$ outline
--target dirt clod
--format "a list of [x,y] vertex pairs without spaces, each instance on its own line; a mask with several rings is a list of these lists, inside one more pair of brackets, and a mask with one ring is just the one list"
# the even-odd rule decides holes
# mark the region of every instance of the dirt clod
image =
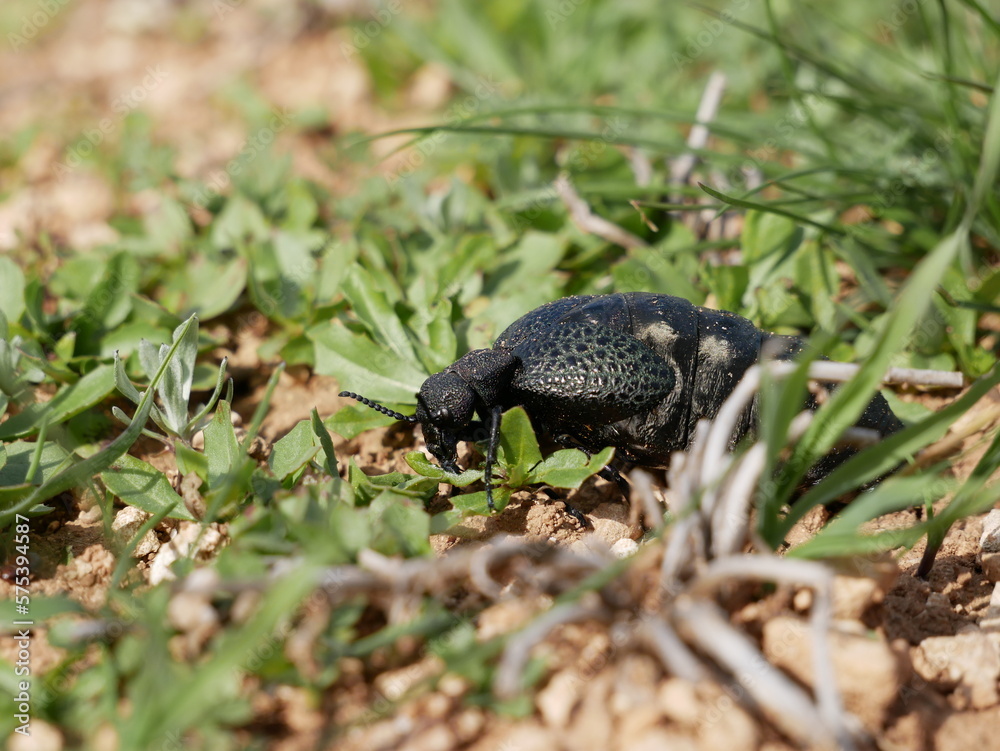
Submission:
[[[870,731],[877,732],[885,726],[889,711],[898,696],[902,685],[908,674],[908,666],[883,637],[874,634],[848,632],[842,629],[836,629],[831,632],[829,641],[837,685],[842,695],[845,707],[860,719]],[[763,629],[763,645],[765,654],[772,663],[783,669],[808,686],[814,685],[813,637],[808,623],[801,619],[789,616],[780,616],[765,622]]]
[[1000,634],[994,634],[971,631],[948,637],[930,637],[912,650],[914,668],[918,675],[949,693],[952,704],[958,709],[984,709],[1000,703],[998,684],[1000,677]]
[[[129,543],[151,515],[133,506],[126,506],[117,513],[112,524],[112,531],[117,533],[119,542],[123,547]],[[161,545],[153,530],[148,530],[132,551],[132,557],[141,559],[158,550]]]

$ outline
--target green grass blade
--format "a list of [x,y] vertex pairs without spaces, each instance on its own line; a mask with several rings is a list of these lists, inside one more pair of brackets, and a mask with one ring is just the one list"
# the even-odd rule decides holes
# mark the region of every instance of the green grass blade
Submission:
[[794,448],[789,460],[779,471],[777,482],[764,486],[761,502],[761,531],[770,544],[778,546],[783,538],[771,524],[776,511],[788,501],[798,483],[815,461],[829,451],[844,430],[853,425],[876,391],[893,355],[903,346],[908,336],[929,308],[934,290],[966,239],[963,232],[959,231],[947,236],[914,271],[897,299],[894,309],[888,316],[871,354],[855,377],[838,388],[827,403],[816,414],[812,422]]
[[[825,504],[862,485],[890,471],[909,456],[943,436],[951,424],[969,409],[991,389],[1000,382],[1000,368],[996,368],[990,375],[979,380],[959,399],[923,420],[886,438],[877,446],[857,454],[836,469],[799,499],[780,525],[782,537],[813,507]],[[864,505],[867,498],[861,497],[853,502],[857,505]]]

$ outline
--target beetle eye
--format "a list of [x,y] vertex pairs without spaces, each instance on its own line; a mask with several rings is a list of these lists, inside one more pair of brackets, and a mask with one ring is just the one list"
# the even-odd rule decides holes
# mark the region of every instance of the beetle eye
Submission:
[[443,407],[434,411],[432,418],[436,424],[442,422],[449,423],[452,421],[452,414],[449,408]]

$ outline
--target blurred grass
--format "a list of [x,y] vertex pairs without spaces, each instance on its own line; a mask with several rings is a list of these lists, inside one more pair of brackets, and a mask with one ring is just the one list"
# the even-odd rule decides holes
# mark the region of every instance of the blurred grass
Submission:
[[[278,148],[255,151],[226,187],[177,177],[172,147],[141,108],[126,117],[118,139],[101,144],[84,164],[126,196],[151,190],[159,207],[142,217],[122,206],[113,221],[121,239],[82,255],[43,234],[25,238],[10,254],[23,273],[2,259],[0,407],[12,414],[37,410],[32,389],[68,389],[110,366],[117,350],[140,389],[139,341],[163,342],[193,312],[200,314],[196,392],[215,383],[214,347],[261,316],[268,321],[264,356],[337,377],[341,384],[406,411],[421,380],[471,348],[490,346],[496,334],[523,313],[560,295],[642,290],[674,294],[737,311],[771,331],[812,334],[831,358],[867,362],[862,378],[819,417],[795,456],[816,457],[867,400],[885,364],[960,369],[973,379],[994,367],[997,344],[983,328],[983,313],[997,311],[1000,202],[998,198],[1000,27],[976,2],[898,5],[734,1],[666,10],[658,2],[444,2],[399,13],[359,18],[341,37],[366,68],[382,107],[405,112],[411,79],[431,62],[446,69],[454,96],[435,126],[400,129],[413,140],[384,165],[373,156],[371,134],[346,134],[332,165],[358,176],[348,195],[337,195],[298,174]],[[305,420],[276,444],[269,464],[250,473],[231,453],[237,439],[222,417],[202,450],[178,446],[229,528],[232,544],[208,565],[224,580],[264,576],[272,555],[306,560],[298,576],[270,584],[248,621],[225,624],[196,660],[172,652],[168,587],[141,588],[134,569],[95,615],[121,627],[88,641],[50,637],[67,651],[61,662],[34,685],[43,689],[35,714],[85,746],[110,725],[125,749],[176,738],[195,747],[239,747],[253,721],[249,682],[265,688],[296,686],[317,698],[338,680],[338,657],[390,650],[400,632],[465,645],[470,627],[431,601],[413,624],[365,630],[362,602],[336,608],[322,632],[319,674],[306,677],[281,652],[287,622],[312,590],[314,566],[354,562],[366,546],[388,555],[430,556],[428,533],[454,518],[432,517],[423,505],[437,491],[437,479],[399,473],[367,478],[351,460],[348,480],[326,476],[327,439]],[[38,447],[68,455],[78,492],[119,430],[104,414],[117,397],[98,393],[102,411],[54,413]],[[798,554],[836,557],[887,546],[857,534],[860,523],[901,506],[940,469],[897,479],[851,504],[850,514]],[[727,74],[727,92],[696,174],[706,188],[671,186],[667,161],[681,153],[707,78],[715,70]],[[805,502],[829,502],[940,435],[940,420],[924,416],[897,442],[865,451],[853,469],[817,486]],[[550,186],[565,171],[596,212],[643,238],[649,247],[625,250],[577,229]],[[985,480],[997,467],[993,449],[939,519],[889,542],[906,545],[996,501]],[[672,194],[743,215],[738,237],[705,238],[669,211]],[[761,489],[758,524],[775,546],[804,505],[787,517],[781,508],[798,479],[790,474]],[[446,651],[448,669],[470,676],[486,703],[496,644]],[[54,480],[48,464],[0,489],[3,513],[40,499]],[[241,83],[225,93],[252,135],[266,124],[270,103]],[[345,438],[390,421],[370,410],[347,408],[326,422]],[[51,124],[41,122],[0,147],[0,166],[10,171]],[[776,459],[792,413],[767,417],[765,435]],[[16,34],[33,3],[3,5],[0,30]],[[650,182],[638,186],[629,159],[634,152],[650,163]],[[306,112],[288,126],[292,136],[313,128]],[[319,14],[309,31],[321,33],[340,21]],[[23,444],[7,442],[0,466],[10,457],[25,455]],[[13,665],[3,664],[0,684],[14,686]],[[247,659],[261,645],[272,647],[266,659]],[[182,575],[196,566],[184,559],[174,566]]]

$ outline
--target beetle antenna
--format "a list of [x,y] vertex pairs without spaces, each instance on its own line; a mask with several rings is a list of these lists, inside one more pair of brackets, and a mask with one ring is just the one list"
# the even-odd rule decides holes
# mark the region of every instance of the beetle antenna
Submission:
[[489,435],[484,475],[487,503],[490,512],[495,512],[495,507],[492,493],[493,489],[492,472],[496,457],[496,451],[499,440],[499,436],[502,408],[500,404],[492,408],[490,416]]
[[415,415],[406,415],[387,408],[380,404],[367,398],[355,393],[347,391],[343,391],[339,393],[339,397],[348,397],[354,399],[371,408],[385,415],[392,417],[397,420],[410,423],[414,423],[418,421]]

